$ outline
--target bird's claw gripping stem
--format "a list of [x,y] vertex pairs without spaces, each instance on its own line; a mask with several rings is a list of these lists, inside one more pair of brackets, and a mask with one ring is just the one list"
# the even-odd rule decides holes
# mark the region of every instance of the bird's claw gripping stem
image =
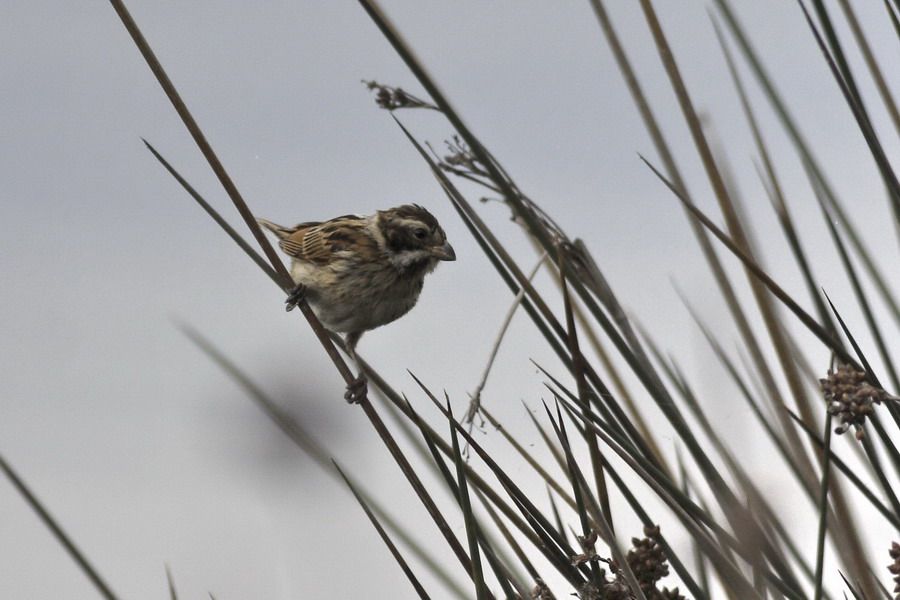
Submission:
[[367,379],[364,374],[359,374],[352,382],[347,385],[346,391],[344,397],[347,402],[353,404],[358,403],[366,396],[367,390]]
[[306,289],[302,284],[298,284],[288,295],[285,301],[285,310],[289,312],[295,308],[305,299]]

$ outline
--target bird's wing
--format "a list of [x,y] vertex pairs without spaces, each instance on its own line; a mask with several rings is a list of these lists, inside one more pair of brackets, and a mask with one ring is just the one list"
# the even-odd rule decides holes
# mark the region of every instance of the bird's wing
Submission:
[[348,250],[362,254],[377,252],[377,245],[366,229],[366,219],[353,215],[348,215],[322,222],[309,222],[299,224],[293,227],[293,231],[280,239],[279,245],[284,252],[293,258],[319,265],[326,265],[336,258],[337,253]]

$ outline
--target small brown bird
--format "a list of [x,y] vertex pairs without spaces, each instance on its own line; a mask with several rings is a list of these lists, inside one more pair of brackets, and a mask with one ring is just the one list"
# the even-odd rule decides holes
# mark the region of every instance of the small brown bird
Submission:
[[[366,216],[346,215],[322,222],[305,222],[288,228],[260,218],[259,223],[278,237],[280,249],[292,258],[291,274],[297,286],[285,302],[287,310],[293,309],[302,299],[306,300],[324,326],[331,331],[345,334],[345,345],[350,356],[356,361],[355,348],[364,332],[394,321],[408,312],[416,303],[422,288],[425,275],[433,271],[439,261],[454,261],[455,254],[437,220],[423,206],[403,205]],[[344,398],[351,402],[358,401],[366,391],[366,381],[361,371],[359,376],[348,388]]]

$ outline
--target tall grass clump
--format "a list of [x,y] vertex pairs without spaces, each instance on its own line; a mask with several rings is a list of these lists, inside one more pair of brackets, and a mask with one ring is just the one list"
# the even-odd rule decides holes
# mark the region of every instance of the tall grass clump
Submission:
[[[601,0],[589,5],[653,144],[653,153],[641,157],[662,193],[680,205],[740,339],[736,351],[689,305],[701,334],[776,453],[769,468],[794,481],[803,497],[792,499],[792,510],[808,510],[817,526],[798,535],[782,497],[747,469],[741,448],[711,414],[673,349],[677,341],[662,339],[632,319],[603,274],[602,263],[589,250],[592,240],[569,236],[552,218],[552,206],[529,196],[465,121],[374,0],[359,3],[415,77],[422,91],[414,95],[386,82],[366,81],[378,105],[391,115],[510,293],[511,309],[491,351],[494,356],[513,311],[523,311],[559,360],[559,368],[539,364],[546,400],[531,416],[549,462],[533,449],[533,440],[506,431],[479,397],[491,366],[461,412],[434,387],[412,375],[420,393],[413,404],[361,359],[372,393],[359,406],[434,523],[431,535],[451,549],[453,564],[442,564],[365,488],[369,482],[332,463],[330,451],[201,334],[185,325],[184,332],[230,376],[283,432],[330,474],[345,482],[419,597],[636,599],[897,598],[885,583],[900,576],[900,545],[880,547],[874,541],[887,527],[900,542],[898,370],[891,353],[900,325],[900,302],[888,280],[896,271],[896,257],[874,257],[866,240],[872,236],[896,236],[900,226],[900,184],[881,138],[900,133],[900,114],[867,37],[848,0],[799,2],[796,35],[813,37],[882,180],[893,219],[878,232],[860,231],[770,76],[728,0],[714,0],[711,19],[743,119],[754,141],[756,170],[802,280],[802,293],[793,293],[762,264],[758,247],[715,145],[710,140],[651,1],[639,2],[666,77],[697,156],[676,156]],[[121,1],[111,3],[252,234],[254,245],[228,223],[149,142],[151,153],[275,284],[287,293],[294,285],[249,208]],[[758,111],[772,110],[799,158],[840,263],[825,265],[808,253],[785,192]],[[491,193],[513,216],[513,225],[534,245],[535,255],[514,256],[480,215],[494,206],[474,202],[461,188]],[[448,127],[446,153],[437,153],[403,125],[403,111],[425,109]],[[324,329],[307,305],[299,308],[341,376],[350,384],[354,376],[341,354],[341,340]],[[514,474],[471,433],[478,421],[523,459],[528,469]],[[840,268],[857,305],[835,306],[814,273]],[[875,102],[861,97],[858,80],[871,77],[894,131],[877,131],[871,116]],[[834,20],[842,18],[864,60],[865,72],[852,70]],[[699,158],[709,187],[689,191],[680,165]],[[676,440],[664,440],[650,423],[650,413],[663,415]],[[538,289],[531,281],[538,267],[553,273],[554,288]],[[900,3],[884,1],[884,10],[900,37]],[[714,197],[719,215],[699,209],[698,197]],[[427,590],[417,573],[427,570],[441,588]],[[424,472],[443,482],[444,489],[428,489]],[[546,487],[548,498],[526,493],[537,482]],[[753,105],[750,90],[760,91],[768,104]],[[443,426],[434,427],[424,414],[441,415]],[[640,530],[623,531],[622,523],[641,522]],[[102,593],[102,580],[88,569]]]

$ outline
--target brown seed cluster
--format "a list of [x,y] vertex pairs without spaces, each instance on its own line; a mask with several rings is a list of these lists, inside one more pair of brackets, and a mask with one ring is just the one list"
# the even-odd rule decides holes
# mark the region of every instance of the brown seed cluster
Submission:
[[[659,588],[657,584],[664,577],[669,574],[667,559],[659,541],[660,531],[658,526],[644,528],[645,539],[632,538],[632,547],[626,555],[626,561],[637,579],[642,591],[648,600],[686,600],[677,589]],[[583,552],[573,558],[572,562],[576,565],[591,561],[598,561],[608,564],[613,578],[608,580],[605,570],[601,570],[600,588],[592,581],[587,582],[578,592],[578,597],[582,600],[632,600],[636,597],[621,569],[614,561],[599,558],[593,547],[596,540],[596,533],[579,539]]]
[[666,555],[659,541],[660,533],[659,526],[644,527],[644,539],[632,538],[632,548],[627,554],[626,559],[636,577],[641,588],[648,600],[685,600],[676,587],[671,590],[667,588],[658,589],[657,583],[669,573]]
[[827,403],[827,412],[839,421],[839,425],[834,430],[836,434],[845,434],[851,426],[855,428],[855,435],[858,440],[863,439],[864,435],[863,427],[867,417],[873,413],[875,404],[879,404],[888,398],[887,392],[872,385],[867,381],[865,372],[854,368],[848,365],[841,365],[835,370],[829,370],[828,376],[820,381],[824,397]]
[[669,571],[665,554],[657,539],[659,535],[658,527],[646,527],[644,531],[646,537],[641,539],[632,538],[632,549],[628,551],[626,559],[645,593],[654,588],[659,580],[668,575]]
[[578,566],[587,562],[600,560],[600,558],[596,552],[595,544],[598,536],[597,533],[593,531],[586,536],[575,536],[583,552],[572,557],[571,561],[574,566]]
[[402,108],[425,108],[435,110],[440,110],[433,104],[420,99],[406,92],[400,88],[380,84],[375,81],[363,81],[367,88],[375,92],[375,96],[376,104],[381,108],[391,111]]
[[895,586],[893,590],[895,594],[895,600],[900,600],[900,545],[896,542],[892,542],[892,545],[889,551],[889,555],[893,559],[893,563],[887,567],[890,572],[894,577]]
[[551,591],[542,579],[538,578],[535,582],[535,585],[531,592],[531,600],[555,600]]

